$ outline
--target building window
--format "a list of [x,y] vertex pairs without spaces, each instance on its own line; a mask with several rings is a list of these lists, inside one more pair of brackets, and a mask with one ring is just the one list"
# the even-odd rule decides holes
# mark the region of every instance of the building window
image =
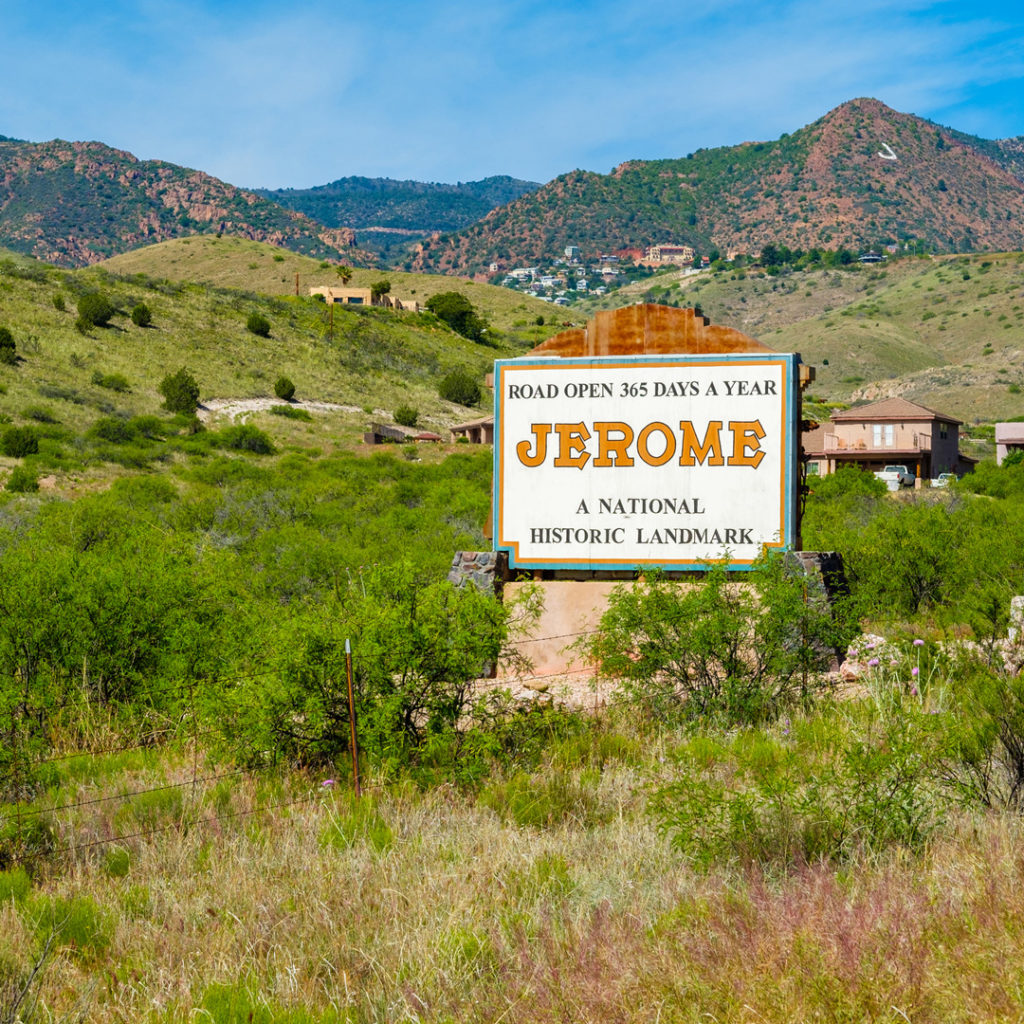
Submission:
[[820,470],[818,461],[807,462],[806,473],[807,476],[819,476]]
[[941,440],[946,440],[948,435],[948,429],[946,424],[940,422],[939,429],[939,436]]
[[873,448],[890,447],[894,446],[895,434],[895,429],[894,424],[873,424]]

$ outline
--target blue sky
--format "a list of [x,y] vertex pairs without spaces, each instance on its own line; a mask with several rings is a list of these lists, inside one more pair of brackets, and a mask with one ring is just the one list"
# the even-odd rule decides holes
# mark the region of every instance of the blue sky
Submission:
[[97,140],[136,154],[199,168],[242,187],[309,187],[352,174],[451,182],[504,173],[541,182],[576,167],[606,172],[625,159],[682,156],[695,149],[775,137],[802,127],[848,99],[872,95],[891,107],[991,139],[1024,134],[1024,5],[1017,3],[907,2],[811,0],[754,3],[737,0],[545,0],[350,0],[346,2],[239,0],[104,0],[95,5],[65,0],[0,0],[4,72],[0,93],[0,134],[39,142],[53,138]]

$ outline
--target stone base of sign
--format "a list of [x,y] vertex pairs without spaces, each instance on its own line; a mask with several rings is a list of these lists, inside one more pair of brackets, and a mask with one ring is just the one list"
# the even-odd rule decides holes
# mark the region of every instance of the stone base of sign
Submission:
[[[500,665],[493,679],[498,686],[543,693],[578,707],[599,707],[614,687],[608,680],[599,681],[586,663],[577,645],[597,628],[614,588],[635,577],[631,573],[605,574],[601,578],[583,579],[551,578],[555,573],[538,574],[532,579],[500,582],[501,566],[499,561],[494,587],[510,603],[527,587],[536,588],[543,602],[540,616],[511,645],[530,667],[513,671],[508,665]],[[832,603],[848,592],[842,557],[838,552],[792,552],[787,556],[808,578],[808,600]],[[486,577],[469,553],[460,553],[449,577],[458,572],[478,585]],[[702,574],[695,573],[670,574],[681,581],[701,582]],[[838,669],[843,651],[828,651],[832,670]],[[736,573],[737,582],[742,583],[744,574]]]
[[502,552],[476,552],[460,551],[455,554],[447,578],[450,583],[460,588],[469,585],[475,586],[482,591],[501,595],[503,583],[507,573],[507,556]]

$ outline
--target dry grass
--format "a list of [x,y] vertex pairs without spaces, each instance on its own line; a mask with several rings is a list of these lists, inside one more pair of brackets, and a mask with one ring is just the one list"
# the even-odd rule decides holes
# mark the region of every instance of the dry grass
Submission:
[[[602,773],[579,773],[591,809],[545,829],[516,826],[478,801],[444,788],[425,793],[399,787],[376,791],[357,812],[347,794],[304,776],[223,783],[202,815],[233,815],[183,829],[177,822],[195,817],[188,797],[149,822],[174,826],[149,838],[79,849],[34,882],[32,893],[0,907],[0,965],[27,964],[46,930],[46,913],[86,898],[108,928],[107,939],[59,940],[59,952],[42,975],[41,1006],[56,1019],[82,1008],[88,1020],[585,1021],[967,1021],[1019,1019],[1024,1010],[1020,963],[1024,962],[1024,838],[1017,823],[996,818],[962,822],[920,858],[897,853],[842,868],[816,864],[775,878],[756,870],[727,867],[697,875],[657,832],[644,810],[645,783],[658,768],[656,758],[646,770],[613,763]],[[96,807],[66,814],[60,832],[89,840],[131,823]],[[188,764],[170,762],[101,786],[135,788],[147,779],[188,778]]]

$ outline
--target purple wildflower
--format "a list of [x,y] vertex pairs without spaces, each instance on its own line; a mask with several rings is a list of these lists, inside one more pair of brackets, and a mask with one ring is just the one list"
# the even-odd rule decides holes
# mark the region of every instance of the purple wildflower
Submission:
[[879,665],[879,658],[873,658],[868,661],[868,667],[875,667]]
[[911,669],[911,676],[916,677],[919,675],[920,671],[919,667],[916,666]]
[[335,785],[335,779],[326,779],[322,781],[321,786],[323,788],[329,788]]
[[913,646],[920,647],[925,645],[925,640],[917,638],[913,642]]

